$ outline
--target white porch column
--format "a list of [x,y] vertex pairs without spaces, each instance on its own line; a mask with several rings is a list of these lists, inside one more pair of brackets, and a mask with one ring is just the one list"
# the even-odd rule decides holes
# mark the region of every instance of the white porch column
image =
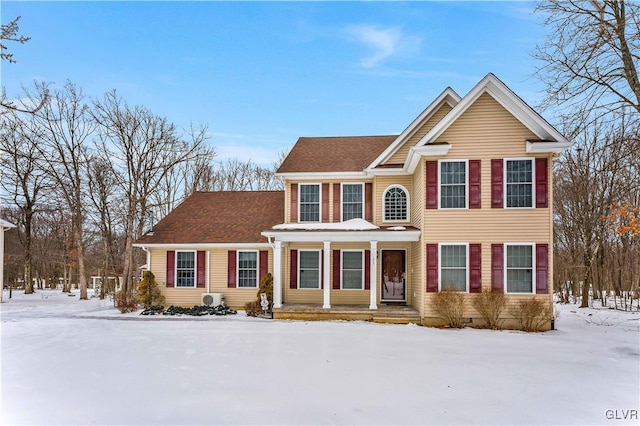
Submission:
[[324,241],[323,260],[324,261],[323,268],[323,273],[324,277],[323,282],[323,309],[330,309],[331,307],[330,301],[331,287],[330,277],[331,245],[330,241]]
[[273,308],[281,308],[282,306],[282,242],[277,240],[274,242],[273,259],[273,277],[274,281],[273,286]]
[[370,309],[377,309],[377,251],[377,241],[371,241],[370,244],[370,302]]

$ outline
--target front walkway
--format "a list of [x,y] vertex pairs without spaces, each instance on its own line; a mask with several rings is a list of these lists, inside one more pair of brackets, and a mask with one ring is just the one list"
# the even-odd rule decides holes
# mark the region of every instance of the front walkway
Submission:
[[419,311],[411,306],[397,305],[390,305],[380,304],[377,309],[373,310],[364,305],[334,305],[329,309],[323,308],[321,304],[287,304],[282,307],[273,309],[273,319],[280,319],[305,320],[356,320],[369,321],[381,323],[406,324],[410,323],[419,324],[421,323]]

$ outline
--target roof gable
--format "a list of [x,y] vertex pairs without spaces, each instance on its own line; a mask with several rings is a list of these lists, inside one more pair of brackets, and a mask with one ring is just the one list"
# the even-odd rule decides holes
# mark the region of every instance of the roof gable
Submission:
[[441,109],[444,104],[446,104],[453,108],[461,99],[459,95],[448,86],[434,101],[425,108],[419,116],[415,118],[411,124],[366,168],[371,169],[383,165],[391,159],[411,138],[418,131]]
[[171,244],[239,243],[267,243],[261,232],[284,220],[284,191],[221,191],[219,192],[197,192],[191,195],[153,227],[153,232],[145,235],[136,241],[136,245]]
[[569,141],[494,75],[489,73],[438,123],[417,143],[416,147],[422,146],[436,142],[439,136],[453,123],[485,92],[491,96],[526,127],[534,133],[540,140],[570,145]]

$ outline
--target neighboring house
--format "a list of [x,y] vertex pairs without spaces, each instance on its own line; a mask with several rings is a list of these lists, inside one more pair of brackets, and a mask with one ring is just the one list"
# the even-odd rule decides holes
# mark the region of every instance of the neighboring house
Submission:
[[4,233],[6,230],[16,227],[13,224],[2,219],[0,219],[0,301],[2,301],[4,284]]
[[442,321],[430,310],[430,296],[448,287],[468,294],[465,315],[475,323],[483,323],[469,302],[473,294],[485,289],[506,293],[509,302],[535,297],[552,302],[552,159],[572,144],[493,75],[489,73],[463,98],[447,87],[400,135],[378,136],[300,138],[276,173],[284,180],[285,192],[235,192],[195,193],[155,226],[152,233],[144,236],[135,243],[148,251],[147,263],[163,289],[167,304],[197,305],[203,292],[222,292],[229,306],[242,308],[244,303],[255,299],[260,278],[268,271],[274,276],[274,309],[276,317],[296,317],[282,313],[315,308],[317,312],[333,312],[348,306],[374,312],[392,305],[412,307],[422,324],[438,324]]

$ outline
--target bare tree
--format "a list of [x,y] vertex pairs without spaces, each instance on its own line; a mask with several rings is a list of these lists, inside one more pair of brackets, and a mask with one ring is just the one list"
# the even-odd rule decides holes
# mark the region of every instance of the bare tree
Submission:
[[125,195],[126,204],[123,209],[125,242],[123,273],[123,294],[128,295],[133,288],[132,282],[134,269],[133,241],[142,234],[153,205],[154,194],[162,190],[160,183],[173,168],[196,157],[200,149],[206,142],[205,132],[195,132],[199,137],[189,141],[183,140],[178,134],[175,126],[165,118],[156,115],[147,109],[139,106],[131,107],[113,91],[104,95],[102,100],[94,102],[94,117],[98,125],[99,147],[102,156],[110,161],[112,171],[117,178],[119,190]]
[[559,271],[564,270],[563,282],[572,281],[574,285],[573,294],[580,293],[578,286],[582,282],[582,307],[589,307],[589,287],[593,288],[594,294],[601,290],[602,276],[596,276],[597,266],[605,251],[609,233],[606,223],[603,219],[607,214],[611,205],[621,200],[626,192],[625,182],[618,177],[627,169],[629,155],[626,151],[626,136],[628,129],[621,128],[617,125],[585,127],[576,137],[577,148],[569,152],[555,163],[554,198],[555,236],[559,257],[565,256],[562,262],[555,262]]
[[10,198],[10,203],[17,207],[19,213],[18,224],[21,230],[18,234],[24,250],[24,270],[25,294],[30,294],[34,292],[32,270],[33,264],[32,225],[40,203],[40,195],[50,186],[46,174],[40,167],[42,157],[37,145],[39,137],[37,127],[33,126],[33,117],[27,114],[23,119],[15,110],[10,113],[3,115],[0,122],[0,148],[3,179],[1,181],[1,185]]
[[[87,282],[85,270],[84,230],[85,222],[85,193],[87,182],[88,148],[88,139],[94,131],[95,127],[81,89],[68,81],[62,89],[56,91],[34,116],[40,128],[41,142],[39,146],[45,163],[45,168],[55,184],[56,191],[64,202],[64,207],[68,209],[71,218],[72,238],[71,242],[78,273],[78,281],[81,300],[87,299]],[[47,88],[40,85],[38,96]]]
[[115,237],[118,215],[114,213],[113,209],[118,207],[116,199],[118,195],[117,178],[112,170],[111,165],[107,159],[100,157],[93,157],[90,162],[88,178],[90,199],[93,205],[93,222],[99,232],[102,246],[100,268],[102,275],[102,284],[100,288],[100,300],[105,298],[105,287],[110,277],[119,275],[121,263],[118,253],[117,242]]
[[250,160],[244,162],[237,159],[227,159],[227,161],[209,165],[203,169],[199,177],[194,186],[194,190],[201,191],[249,191],[278,190],[283,188],[282,180],[276,176],[274,170],[259,165],[254,163]]
[[[19,34],[19,21],[21,17],[19,16],[7,24],[0,25],[0,61],[7,61],[9,64],[17,62],[13,58],[13,53],[9,53],[8,49],[7,42],[12,42],[23,44],[32,38]],[[4,88],[0,94],[0,108],[6,111],[28,112],[33,113],[40,109],[46,101],[49,94],[47,90],[42,91],[40,99],[32,99],[28,105],[23,102],[21,106],[17,106],[14,102],[8,101]]]
[[602,121],[602,117],[622,109],[630,109],[640,114],[640,84],[638,73],[640,62],[640,3],[621,0],[548,0],[537,4],[535,10],[544,17],[543,24],[550,30],[546,41],[537,46],[534,56],[543,63],[535,72],[547,86],[547,95],[544,106],[559,105],[567,109],[566,118],[577,115],[581,119],[588,115],[593,120]]

